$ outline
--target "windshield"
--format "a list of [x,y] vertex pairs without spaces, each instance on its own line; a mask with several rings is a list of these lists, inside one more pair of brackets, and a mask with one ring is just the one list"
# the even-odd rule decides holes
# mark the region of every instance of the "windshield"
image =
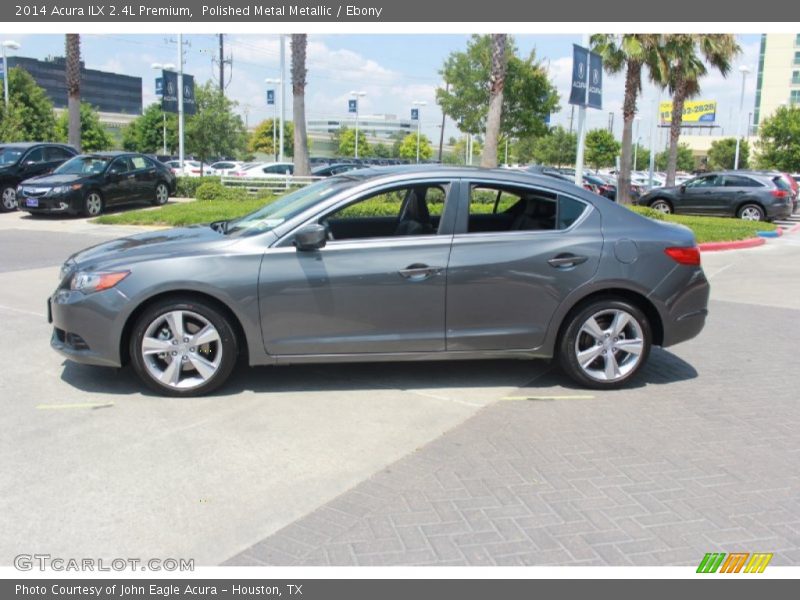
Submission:
[[68,174],[91,175],[99,174],[104,172],[107,165],[112,157],[92,156],[79,156],[69,160],[54,170],[53,174]]
[[15,147],[2,147],[0,150],[0,165],[4,165],[2,166],[13,164],[17,162],[23,153],[23,149]]
[[253,235],[272,230],[288,220],[296,216],[316,204],[325,200],[355,184],[357,180],[344,177],[337,177],[317,182],[288,194],[256,211],[238,219],[230,221],[226,229],[226,234]]

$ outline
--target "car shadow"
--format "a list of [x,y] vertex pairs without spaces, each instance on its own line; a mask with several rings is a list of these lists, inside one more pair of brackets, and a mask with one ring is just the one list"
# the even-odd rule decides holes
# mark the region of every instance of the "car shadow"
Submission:
[[[554,362],[545,360],[473,360],[467,361],[442,361],[355,363],[248,367],[242,364],[237,366],[229,381],[211,396],[239,395],[245,392],[266,393],[385,390],[392,389],[407,390],[514,387],[523,390],[539,390],[556,387],[572,390],[586,390],[570,379]],[[143,385],[130,367],[119,369],[84,365],[65,361],[61,379],[69,385],[85,392],[127,395],[134,394],[158,396]],[[679,357],[661,348],[653,348],[648,363],[637,376],[625,385],[626,390],[695,379],[699,374],[694,367]]]

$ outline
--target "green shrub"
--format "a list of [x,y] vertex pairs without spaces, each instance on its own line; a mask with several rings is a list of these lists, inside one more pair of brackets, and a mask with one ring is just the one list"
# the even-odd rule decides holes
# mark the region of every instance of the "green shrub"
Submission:
[[632,205],[627,205],[627,208],[643,216],[656,220],[665,220],[665,214],[659,211],[657,211],[649,207]]
[[195,198],[196,194],[197,188],[206,183],[220,183],[220,178],[215,176],[213,177],[206,176],[202,177],[194,177],[180,176],[177,178],[176,197]]

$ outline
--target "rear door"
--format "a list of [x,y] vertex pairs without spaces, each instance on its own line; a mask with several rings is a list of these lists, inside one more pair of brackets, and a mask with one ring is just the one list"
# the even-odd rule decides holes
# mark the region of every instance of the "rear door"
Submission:
[[736,174],[726,174],[722,176],[724,183],[724,194],[721,194],[719,198],[716,197],[711,200],[708,213],[723,216],[735,216],[738,208],[747,201],[751,201],[755,199],[754,194],[761,190],[763,192],[764,186],[752,178],[747,176]]
[[463,182],[457,222],[448,266],[446,314],[446,347],[448,351],[530,349],[542,345],[554,311],[571,291],[590,280],[597,270],[603,245],[599,212],[585,201],[538,186],[479,179]]

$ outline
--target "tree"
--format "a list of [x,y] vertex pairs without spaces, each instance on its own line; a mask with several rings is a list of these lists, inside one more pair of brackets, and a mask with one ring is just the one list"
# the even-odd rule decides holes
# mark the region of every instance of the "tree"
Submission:
[[577,145],[577,135],[569,132],[561,126],[557,126],[545,135],[533,139],[531,150],[531,159],[539,164],[554,165],[559,167],[564,164],[574,164],[576,159]]
[[666,170],[666,186],[674,186],[678,157],[678,142],[681,130],[682,117],[685,100],[700,93],[700,80],[709,72],[706,63],[726,77],[730,70],[732,60],[742,51],[733,34],[667,34],[663,49],[668,65],[667,87],[672,95],[672,111],[670,129],[669,157]]
[[293,94],[293,115],[295,126],[293,135],[295,152],[293,158],[295,175],[306,176],[310,174],[309,153],[306,129],[305,104],[305,92],[307,71],[306,66],[307,34],[292,34],[291,41],[291,70]]
[[587,133],[585,142],[586,160],[596,171],[600,168],[615,165],[617,156],[619,155],[620,145],[609,131],[605,129],[595,129]]
[[[456,122],[462,132],[475,135],[485,132],[491,97],[491,90],[488,84],[491,80],[493,48],[491,36],[473,35],[464,52],[454,52],[447,58],[441,71],[443,78],[450,85],[436,90],[437,102],[445,113]],[[505,46],[506,64],[502,101],[502,114],[499,132],[513,138],[519,138],[543,135],[548,130],[545,121],[550,113],[558,109],[558,93],[550,81],[545,67],[537,60],[534,52],[524,59],[517,56],[517,49],[511,37],[507,37]]]
[[[417,137],[416,133],[408,133],[403,139],[400,145],[398,154],[400,158],[416,160],[417,152]],[[433,148],[429,139],[424,134],[419,137],[419,153],[420,161],[429,160],[433,154]]]
[[[335,140],[338,140],[338,155],[341,157],[347,157],[354,156],[355,152],[355,129],[344,126],[335,135]],[[363,130],[359,130],[358,139],[359,152],[360,156],[369,156],[372,151],[367,141],[366,135]]]
[[210,81],[197,88],[195,93],[196,113],[187,120],[185,132],[187,151],[205,164],[209,157],[239,155],[245,150],[247,136],[245,126],[240,116],[233,111],[238,104],[228,98]]
[[81,105],[80,82],[81,84],[80,39],[79,34],[66,34],[65,43],[65,51],[66,57],[65,70],[68,101],[68,143],[80,151],[82,147],[82,114],[84,110]]
[[486,123],[485,143],[481,159],[481,167],[496,167],[498,162],[497,158],[498,144],[502,114],[506,67],[506,50],[507,36],[503,34],[491,34],[491,69],[489,81],[489,105]]
[[[736,148],[736,138],[724,138],[713,142],[708,153],[708,168],[714,170],[729,170],[734,168]],[[749,150],[749,145],[747,140],[741,140],[740,144],[739,163],[738,167],[744,169],[748,168]]]
[[633,170],[640,171],[644,171],[649,170],[650,150],[638,144],[638,149],[634,153],[636,160],[633,166]]
[[[250,136],[247,145],[248,150],[253,153],[257,152],[268,154],[277,161],[279,154],[279,146],[280,142],[277,122],[273,123],[273,119],[265,119],[258,124]],[[294,156],[294,126],[292,122],[284,122],[284,128],[285,132],[284,137],[284,156]],[[275,138],[273,138],[273,130],[275,133]]]
[[784,172],[797,173],[800,169],[800,106],[779,107],[769,118],[763,120],[759,128],[758,153],[758,163],[761,168],[776,169]]
[[[107,150],[113,146],[113,139],[100,121],[98,112],[88,103],[82,101],[79,114],[81,151],[86,152],[93,152]],[[63,111],[56,122],[56,140],[69,144],[69,134],[70,116],[69,111]]]
[[8,110],[0,101],[0,140],[7,142],[38,140],[45,141],[53,140],[55,135],[55,119],[52,102],[47,95],[44,89],[37,85],[32,76],[22,68],[16,67],[9,69],[8,75],[9,103]]
[[[461,136],[453,146],[453,154],[456,158],[458,162],[453,164],[468,164],[467,157],[467,151],[468,141],[467,136]],[[480,138],[476,137],[473,137],[472,144],[472,152],[473,158],[476,156],[480,156],[482,151],[482,144]]]
[[[676,171],[692,172],[695,167],[695,162],[694,157],[688,145],[684,144],[679,144],[676,151]],[[656,154],[655,160],[656,168],[660,171],[665,171],[668,167],[670,159],[670,150],[668,149]]]
[[625,34],[620,36],[609,34],[592,35],[591,42],[594,51],[599,53],[603,58],[604,69],[609,73],[614,74],[625,71],[625,80],[623,110],[623,121],[620,168],[618,176],[620,194],[616,197],[619,203],[626,204],[631,202],[630,187],[633,153],[632,148],[632,130],[637,107],[637,99],[642,89],[642,72],[645,68],[649,71],[650,79],[660,83],[666,79],[665,63],[660,49],[659,36],[651,34]]
[[382,143],[376,143],[371,148],[371,152],[372,156],[380,158],[389,158],[394,156],[392,151],[392,147]]
[[167,154],[171,154],[178,145],[178,130],[177,115],[173,113],[166,114],[162,112],[160,103],[153,103],[144,110],[143,114],[135,119],[122,130],[122,145],[125,150],[146,153],[162,153],[164,144],[164,124],[166,121],[166,146]]

